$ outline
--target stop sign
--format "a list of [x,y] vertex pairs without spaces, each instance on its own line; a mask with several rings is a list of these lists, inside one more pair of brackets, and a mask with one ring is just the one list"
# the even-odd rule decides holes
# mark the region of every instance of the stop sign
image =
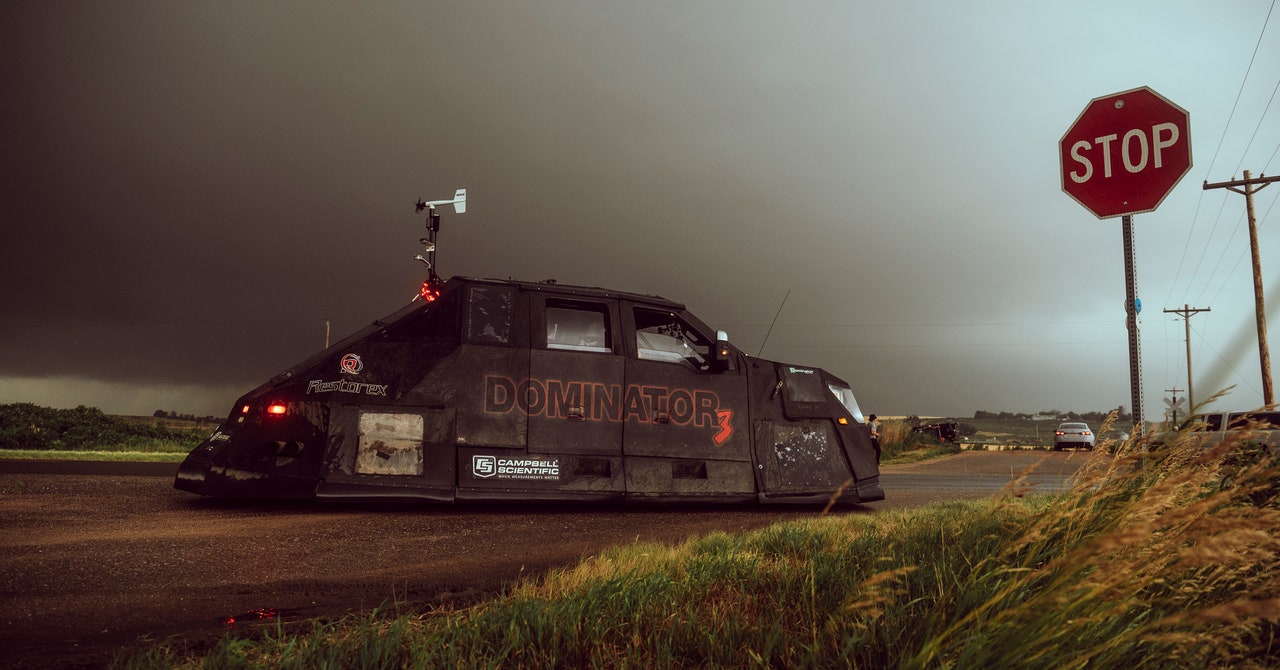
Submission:
[[1192,166],[1188,113],[1147,86],[1093,99],[1064,134],[1059,144],[1063,191],[1101,219],[1153,211]]

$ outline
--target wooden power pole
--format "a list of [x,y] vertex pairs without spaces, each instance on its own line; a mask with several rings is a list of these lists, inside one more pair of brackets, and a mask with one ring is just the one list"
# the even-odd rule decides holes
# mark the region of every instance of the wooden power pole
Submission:
[[1211,308],[1189,308],[1189,305],[1184,303],[1184,308],[1180,310],[1176,309],[1164,309],[1164,313],[1174,313],[1178,314],[1184,318],[1186,330],[1187,379],[1188,386],[1187,391],[1188,413],[1195,410],[1192,381],[1191,356],[1189,319],[1193,314],[1205,311],[1211,311]]
[[1250,171],[1244,170],[1243,179],[1211,184],[1204,182],[1203,189],[1225,188],[1231,191],[1245,196],[1252,260],[1255,295],[1255,304],[1264,405],[1271,406],[1275,403],[1272,383],[1270,361],[1266,329],[1266,318],[1255,212],[1253,202],[1253,194],[1272,182],[1280,181],[1280,177],[1262,175],[1257,178],[1251,178]]

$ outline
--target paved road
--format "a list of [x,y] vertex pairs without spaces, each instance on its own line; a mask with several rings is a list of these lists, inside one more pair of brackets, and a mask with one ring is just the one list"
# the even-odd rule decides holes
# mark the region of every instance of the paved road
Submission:
[[[370,505],[216,501],[171,489],[173,465],[33,465],[0,461],[0,589],[5,605],[0,612],[0,667],[73,667],[104,663],[119,647],[181,633],[187,639],[214,639],[227,629],[227,620],[266,611],[292,618],[339,615],[394,601],[416,608],[441,603],[462,604],[493,594],[513,580],[569,565],[610,546],[638,541],[673,542],[714,531],[737,532],[822,513],[816,507],[686,506]],[[1089,455],[1045,452],[971,452],[927,463],[883,468],[882,481],[887,501],[838,509],[837,513],[863,513],[913,507],[936,501],[979,498],[997,493],[1025,470],[1035,491],[1058,491]]]

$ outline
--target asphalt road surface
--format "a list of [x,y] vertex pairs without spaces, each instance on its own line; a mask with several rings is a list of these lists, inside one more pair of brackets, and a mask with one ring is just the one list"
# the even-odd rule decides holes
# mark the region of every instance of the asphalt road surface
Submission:
[[[635,542],[675,542],[714,531],[745,532],[777,521],[819,515],[821,507],[727,506],[472,505],[233,502],[203,498],[172,489],[173,465],[0,463],[0,668],[101,667],[120,649],[177,635],[196,646],[215,640],[232,627],[280,615],[287,620],[340,615],[398,602],[402,607],[423,608],[436,604],[463,605],[494,594],[513,581],[575,563],[610,546]],[[859,514],[920,506],[937,501],[973,499],[997,494],[1021,474],[1032,491],[1057,492],[1089,458],[1089,453],[1028,452],[970,452],[926,463],[883,468],[881,479],[887,501],[838,508],[830,513]]]

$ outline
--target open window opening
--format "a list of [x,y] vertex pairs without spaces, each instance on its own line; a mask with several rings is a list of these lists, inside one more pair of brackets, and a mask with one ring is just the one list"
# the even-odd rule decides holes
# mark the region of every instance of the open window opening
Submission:
[[554,300],[548,300],[545,311],[547,345],[548,349],[594,352],[612,352],[613,348],[610,335],[608,312],[606,305]]
[[636,339],[638,357],[645,360],[672,362],[685,362],[699,369],[707,368],[712,344],[709,339],[674,313],[667,311],[636,308],[635,313]]

